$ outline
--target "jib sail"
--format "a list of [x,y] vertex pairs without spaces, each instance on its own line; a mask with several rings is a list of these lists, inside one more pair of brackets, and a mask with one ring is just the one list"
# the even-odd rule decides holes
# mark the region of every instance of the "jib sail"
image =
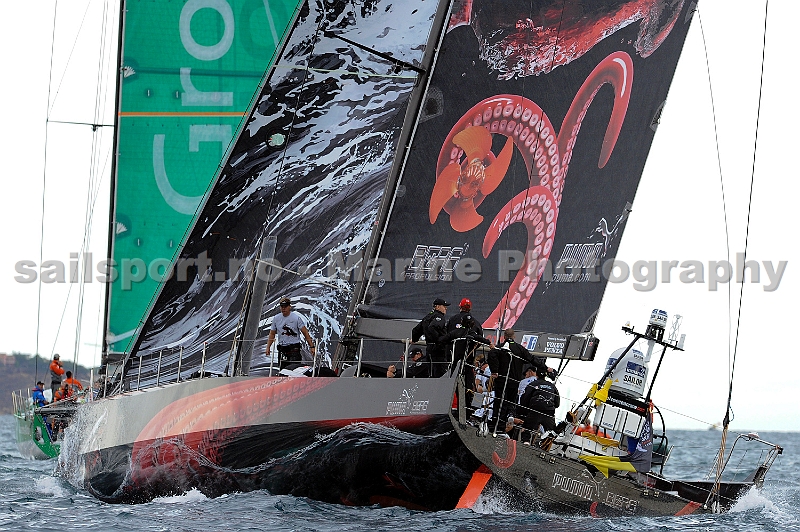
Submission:
[[278,1],[227,0],[175,2],[159,0],[145,2],[123,1],[120,43],[120,81],[110,249],[116,276],[107,293],[106,328],[107,350],[113,353],[128,353],[165,276],[173,263],[218,170],[283,37],[298,8],[298,0]]

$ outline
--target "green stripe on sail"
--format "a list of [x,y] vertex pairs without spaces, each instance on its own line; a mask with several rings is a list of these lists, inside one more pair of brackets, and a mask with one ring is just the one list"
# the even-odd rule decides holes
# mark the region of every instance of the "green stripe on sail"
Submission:
[[110,288],[107,340],[110,352],[129,352],[136,332],[160,287],[161,277],[175,258],[231,141],[235,138],[243,118],[265,72],[272,64],[276,50],[297,10],[299,0],[189,0],[185,2],[142,0],[125,2],[121,95],[119,108],[113,249],[113,263],[117,276]]

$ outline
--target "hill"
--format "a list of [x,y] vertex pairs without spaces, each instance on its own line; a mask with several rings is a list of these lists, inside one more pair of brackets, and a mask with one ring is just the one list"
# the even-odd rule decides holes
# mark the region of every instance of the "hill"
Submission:
[[[13,409],[10,392],[32,388],[37,380],[37,363],[38,365],[38,379],[44,382],[47,387],[50,383],[48,366],[51,360],[19,353],[14,353],[10,355],[0,353],[0,414],[13,414]],[[64,369],[74,371],[78,379],[85,385],[89,381],[90,373],[89,369],[79,365],[73,370],[72,361],[64,361]]]

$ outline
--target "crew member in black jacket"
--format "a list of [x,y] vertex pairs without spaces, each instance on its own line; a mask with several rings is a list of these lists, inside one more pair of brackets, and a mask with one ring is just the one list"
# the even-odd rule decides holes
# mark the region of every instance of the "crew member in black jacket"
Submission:
[[447,334],[445,314],[450,303],[441,298],[436,298],[433,303],[433,308],[412,330],[412,341],[417,342],[424,334],[427,346],[426,353],[431,361],[431,377],[438,377],[444,374],[446,370],[447,358],[445,348],[439,343],[441,338]]
[[[449,355],[451,348],[453,351],[453,369],[460,360],[466,359],[467,369],[471,371],[474,360],[474,352],[477,344],[481,344],[494,347],[493,343],[482,335],[483,330],[473,317],[469,314],[465,314],[462,318],[461,322],[458,327],[449,332],[440,339],[440,343]],[[474,375],[467,374],[467,378],[466,382],[474,382]]]
[[[427,378],[430,374],[430,363],[420,347],[416,346],[411,348],[408,355],[408,359],[405,378]],[[393,364],[387,368],[387,378],[403,377],[402,373],[398,374],[397,366]]]
[[546,380],[547,371],[537,366],[537,379],[528,385],[520,401],[521,410],[520,414],[524,415],[523,427],[531,431],[538,431],[540,426],[546,431],[555,430],[555,410],[560,406],[560,394],[555,385]]
[[515,414],[518,395],[518,389],[519,383],[522,378],[522,368],[525,363],[531,363],[535,365],[534,358],[528,350],[514,341],[515,331],[509,328],[504,331],[504,343],[497,348],[490,351],[488,355],[488,360],[491,372],[494,377],[493,389],[497,399],[502,399],[502,402],[496,400],[494,405],[501,404],[499,414],[496,418],[498,424],[505,423],[509,417]]

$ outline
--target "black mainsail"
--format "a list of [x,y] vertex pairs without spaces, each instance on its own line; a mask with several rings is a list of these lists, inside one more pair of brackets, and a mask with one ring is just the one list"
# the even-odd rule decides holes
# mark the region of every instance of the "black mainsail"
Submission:
[[420,122],[396,189],[388,225],[373,260],[376,267],[359,297],[369,313],[399,317],[422,316],[436,296],[457,302],[463,297],[471,298],[473,314],[488,328],[511,327],[529,331],[556,331],[574,333],[591,329],[655,131],[688,27],[688,16],[681,16],[683,2],[570,2],[462,2],[453,13],[426,97],[439,102],[440,114]]

